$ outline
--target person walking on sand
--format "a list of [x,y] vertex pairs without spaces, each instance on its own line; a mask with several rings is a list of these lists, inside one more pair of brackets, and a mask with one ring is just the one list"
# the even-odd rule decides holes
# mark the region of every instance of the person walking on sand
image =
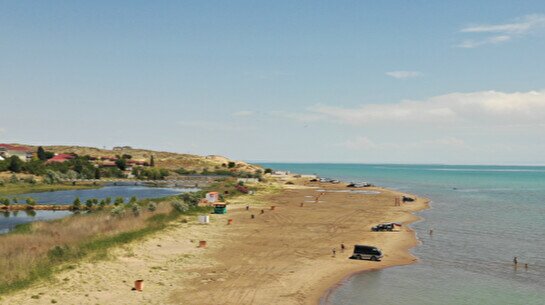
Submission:
[[513,260],[514,265],[516,266],[518,263],[518,258],[515,256]]
[[332,257],[336,257],[336,250],[334,247],[332,250]]
[[340,245],[341,249],[341,253],[344,253],[345,247],[344,243],[341,243],[341,247]]

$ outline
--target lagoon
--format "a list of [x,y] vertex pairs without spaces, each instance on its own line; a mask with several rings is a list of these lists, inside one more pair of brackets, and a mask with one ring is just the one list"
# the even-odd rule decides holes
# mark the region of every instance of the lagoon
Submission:
[[[38,204],[52,204],[67,205],[72,204],[75,198],[79,197],[83,204],[88,199],[96,198],[100,200],[109,197],[113,199],[117,197],[123,197],[126,202],[133,196],[139,199],[159,198],[163,197],[176,195],[181,193],[194,191],[197,189],[191,188],[168,188],[126,185],[114,186],[110,185],[96,189],[85,189],[47,192],[21,194],[9,196],[3,196],[11,199],[15,197],[20,202],[24,202],[25,199],[30,197],[35,199]],[[13,229],[16,225],[36,221],[50,220],[62,218],[73,214],[69,211],[43,211],[19,211],[5,212],[0,214],[0,233],[6,233]]]

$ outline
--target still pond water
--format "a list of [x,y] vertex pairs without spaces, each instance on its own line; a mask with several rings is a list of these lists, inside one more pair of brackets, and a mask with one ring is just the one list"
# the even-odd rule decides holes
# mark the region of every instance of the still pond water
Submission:
[[[88,199],[96,198],[100,200],[109,197],[113,199],[117,197],[122,197],[127,201],[134,196],[139,199],[158,198],[174,195],[186,192],[194,191],[196,189],[180,188],[164,188],[141,186],[107,186],[97,189],[89,189],[47,192],[20,194],[12,196],[5,196],[8,198],[16,197],[20,202],[24,202],[25,199],[29,197],[33,198],[40,204],[56,204],[63,205],[72,204],[75,198],[79,197],[83,204]],[[0,213],[0,234],[5,233],[13,229],[16,225],[35,221],[50,220],[62,218],[72,214],[70,211],[14,211]]]

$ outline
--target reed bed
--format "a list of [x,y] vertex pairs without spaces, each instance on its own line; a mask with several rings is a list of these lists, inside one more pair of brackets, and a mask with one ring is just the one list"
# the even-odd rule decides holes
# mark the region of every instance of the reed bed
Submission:
[[[150,211],[143,207],[136,217],[128,207],[123,215],[113,215],[107,210],[77,215],[58,220],[46,222],[37,222],[21,226],[9,234],[0,236],[0,268],[2,276],[0,278],[0,293],[6,292],[26,287],[38,280],[49,277],[56,271],[67,267],[69,263],[85,257],[92,258],[103,258],[107,256],[107,249],[113,246],[129,242],[165,227],[168,222],[177,218],[181,213],[174,210],[168,202],[157,203],[156,211]],[[203,208],[193,207],[190,213]]]

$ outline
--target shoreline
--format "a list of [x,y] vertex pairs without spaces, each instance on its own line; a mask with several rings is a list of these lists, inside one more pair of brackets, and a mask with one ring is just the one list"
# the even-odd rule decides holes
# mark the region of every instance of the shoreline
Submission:
[[[409,226],[415,223],[426,220],[421,216],[414,214],[431,208],[431,199],[423,197],[419,197],[417,198],[423,200],[423,207],[416,209],[410,213],[413,217],[414,215],[414,219],[403,222],[403,225],[408,227],[409,231],[413,233],[414,244],[410,246],[405,248],[404,251],[414,258],[414,259],[405,263],[395,264],[374,268],[369,268],[357,271],[355,271],[345,275],[343,278],[325,290],[324,291],[315,304],[320,305],[330,305],[328,298],[333,294],[333,292],[349,281],[351,278],[364,273],[387,269],[395,267],[407,266],[416,263],[420,259],[409,251],[418,246],[420,242],[414,229]],[[407,195],[406,193],[402,193],[385,188],[379,186],[378,188]],[[410,194],[414,196],[416,195]]]
[[[290,176],[291,186],[282,178],[266,184],[268,190],[255,195],[243,195],[232,200],[228,214],[220,215],[212,214],[210,225],[200,225],[194,217],[182,222],[171,223],[166,229],[142,240],[112,249],[111,259],[103,261],[82,261],[74,268],[54,275],[53,281],[40,283],[29,289],[6,296],[1,300],[13,303],[42,304],[39,300],[30,299],[31,295],[39,294],[41,299],[50,298],[62,303],[87,304],[105,303],[128,304],[256,304],[315,305],[339,284],[356,273],[413,263],[417,259],[408,251],[418,243],[415,232],[406,225],[421,219],[412,213],[428,207],[428,200],[424,198],[399,206],[394,205],[394,199],[406,194],[378,187],[350,189],[345,184],[313,183]],[[386,255],[381,262],[350,260],[353,245],[362,243],[379,246]],[[400,222],[404,225],[396,232],[370,232],[370,227],[381,222]],[[145,279],[147,289],[141,294],[130,290],[135,279]],[[346,251],[331,255],[332,248],[338,248],[341,243],[346,243]],[[196,247],[200,240],[206,240],[209,244],[205,249]],[[81,282],[98,283],[92,287],[80,286]],[[369,190],[376,192],[351,192]]]

